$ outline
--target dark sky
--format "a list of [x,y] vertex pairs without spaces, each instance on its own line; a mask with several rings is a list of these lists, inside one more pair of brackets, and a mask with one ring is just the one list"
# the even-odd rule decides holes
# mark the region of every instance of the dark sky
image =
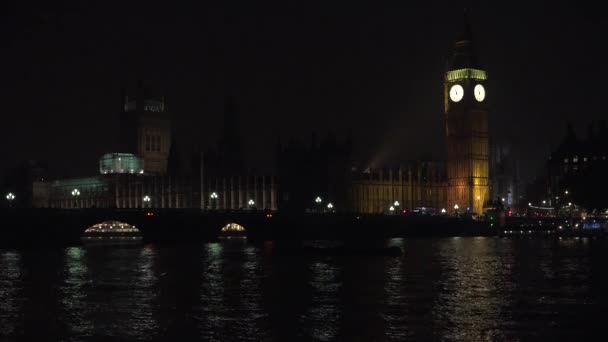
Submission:
[[[25,159],[49,160],[53,167],[69,170],[71,174],[96,173],[98,156],[116,148],[120,87],[134,84],[139,74],[149,87],[164,92],[175,119],[175,131],[183,145],[209,147],[216,142],[222,127],[222,107],[228,94],[235,95],[248,158],[258,167],[272,160],[277,133],[285,140],[292,136],[308,141],[313,131],[321,137],[331,131],[342,138],[351,129],[356,143],[358,160],[384,161],[444,158],[444,128],[442,122],[442,76],[454,39],[462,29],[464,2],[427,0],[395,2],[326,1],[322,4],[309,1],[287,1],[259,4],[253,1],[203,2],[196,7],[182,4],[123,1],[114,5],[110,2],[56,1],[41,3],[14,1],[2,4],[0,23],[2,44],[0,141],[3,170]],[[567,120],[572,120],[581,136],[586,134],[588,124],[606,116],[602,101],[606,97],[604,81],[608,76],[603,50],[608,32],[602,9],[581,7],[580,2],[471,2],[471,25],[479,57],[489,74],[488,99],[491,106],[491,138],[509,143],[524,166],[525,178],[538,170],[564,133]]]

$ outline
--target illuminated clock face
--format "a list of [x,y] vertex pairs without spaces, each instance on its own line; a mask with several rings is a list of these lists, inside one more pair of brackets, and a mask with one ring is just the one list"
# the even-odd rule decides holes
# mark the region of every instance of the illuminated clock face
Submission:
[[485,91],[484,87],[480,84],[477,84],[474,89],[474,94],[475,98],[478,102],[482,102],[485,98]]
[[458,84],[451,86],[449,94],[450,96],[450,99],[454,102],[458,102],[462,99],[464,94],[464,90],[462,86]]

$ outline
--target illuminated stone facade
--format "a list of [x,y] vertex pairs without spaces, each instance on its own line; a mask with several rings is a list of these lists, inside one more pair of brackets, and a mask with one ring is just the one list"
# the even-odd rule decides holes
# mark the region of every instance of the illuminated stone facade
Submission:
[[[351,198],[351,205],[354,211],[360,213],[390,213],[390,207],[393,206],[394,211],[407,210],[412,210],[423,207],[433,209],[437,212],[446,207],[446,194],[447,184],[445,178],[445,164],[436,162],[417,162],[404,169],[390,170],[371,170],[367,172],[357,174],[353,179]],[[394,205],[397,200],[398,206]]]
[[447,192],[448,206],[452,211],[457,204],[461,211],[468,209],[476,213],[483,213],[484,204],[489,200],[489,168],[488,117],[487,100],[485,92],[486,72],[480,69],[473,51],[473,46],[470,31],[466,29],[465,34],[456,41],[453,53],[449,61],[444,80],[444,104],[447,144],[447,174],[448,188]]

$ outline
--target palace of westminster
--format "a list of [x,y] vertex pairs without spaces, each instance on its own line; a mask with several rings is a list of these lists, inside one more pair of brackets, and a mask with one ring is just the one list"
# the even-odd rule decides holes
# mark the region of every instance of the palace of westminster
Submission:
[[195,208],[210,210],[244,210],[249,209],[291,211],[327,210],[330,201],[332,211],[367,213],[383,213],[418,208],[447,209],[448,213],[458,209],[481,214],[491,197],[488,121],[489,112],[486,103],[486,86],[487,74],[478,63],[473,47],[470,31],[467,27],[455,43],[448,59],[443,85],[444,120],[447,145],[447,162],[418,161],[404,162],[399,169],[379,169],[354,171],[351,164],[351,142],[338,143],[331,139],[311,148],[290,144],[277,146],[275,171],[271,174],[251,174],[244,165],[239,139],[230,136],[231,129],[236,123],[236,111],[230,100],[226,106],[224,116],[224,132],[216,151],[196,154],[186,166],[179,162],[172,132],[171,117],[163,97],[152,97],[140,88],[131,96],[123,95],[123,107],[120,113],[120,153],[107,153],[99,159],[99,174],[84,178],[34,181],[31,190],[31,205],[38,207],[63,208]]

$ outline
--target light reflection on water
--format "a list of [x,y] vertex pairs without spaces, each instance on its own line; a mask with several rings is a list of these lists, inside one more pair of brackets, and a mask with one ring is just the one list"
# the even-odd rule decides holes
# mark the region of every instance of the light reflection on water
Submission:
[[278,253],[277,242],[253,244],[244,239],[231,239],[213,243],[182,245],[151,245],[132,247],[110,247],[25,250],[0,250],[0,336],[24,338],[79,340],[95,337],[118,339],[181,339],[192,337],[208,340],[416,340],[439,339],[464,341],[481,340],[573,339],[588,336],[602,328],[599,321],[606,309],[608,244],[604,240],[560,239],[453,238],[449,239],[393,239],[387,244],[401,247],[405,253],[400,258],[381,255],[314,253]]

